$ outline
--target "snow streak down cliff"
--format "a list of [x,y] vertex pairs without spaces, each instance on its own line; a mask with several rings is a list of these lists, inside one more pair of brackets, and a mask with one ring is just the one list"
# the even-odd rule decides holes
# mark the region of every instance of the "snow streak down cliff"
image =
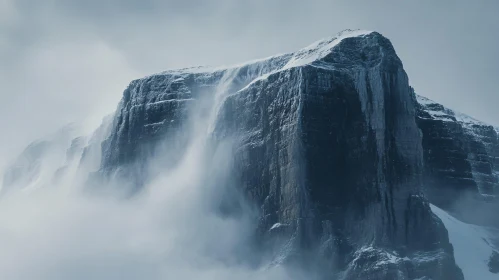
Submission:
[[[91,137],[80,136],[73,127],[64,127],[57,134],[33,143],[26,149],[6,172],[2,184],[2,194],[21,189],[28,192],[54,185],[59,181],[86,181],[87,171],[93,172],[85,186],[105,187],[98,181],[112,179],[113,185],[128,194],[141,191],[145,184],[186,161],[195,162],[194,166],[217,163],[203,171],[232,179],[205,180],[208,176],[192,179],[197,183],[202,180],[202,198],[219,204],[222,215],[238,215],[242,207],[232,194],[213,198],[212,191],[240,192],[257,211],[255,239],[265,267],[270,254],[273,266],[290,264],[315,272],[324,272],[327,279],[463,279],[460,269],[455,266],[454,256],[466,279],[494,278],[499,270],[497,232],[487,227],[499,225],[495,214],[499,209],[498,193],[499,155],[498,129],[452,110],[414,93],[408,85],[408,78],[390,42],[378,33],[365,31],[345,31],[335,37],[319,41],[299,51],[233,66],[216,68],[200,67],[167,71],[133,81],[125,91],[115,115],[107,119]],[[228,158],[204,162],[210,153],[227,143],[232,143]],[[469,223],[479,224],[483,227],[461,223],[434,206],[432,212],[422,193],[427,196],[431,203]],[[467,241],[462,238],[466,232],[481,232]],[[465,262],[469,252],[479,257],[472,262]],[[476,244],[476,250],[468,251],[468,243]],[[191,174],[194,178],[200,170],[192,170]],[[158,155],[168,160],[158,162]],[[206,185],[221,184],[214,189]]]
[[[484,196],[494,196],[499,189],[499,144],[498,129],[460,113],[451,110],[422,96],[417,96],[419,105],[418,122],[425,136],[423,144],[428,146],[428,168],[432,168],[433,173],[437,172],[441,173],[439,177],[446,181],[435,183],[443,188],[452,185],[471,190]],[[440,155],[452,153],[461,153],[453,155],[460,160],[453,162],[454,166],[438,169],[445,162],[437,162]],[[466,177],[459,177],[458,173],[469,175]],[[448,182],[454,178],[455,182]]]
[[[248,200],[259,209],[258,239],[263,249],[270,251],[277,263],[297,262],[307,267],[326,268],[342,279],[462,279],[462,274],[456,266],[444,226],[432,213],[421,193],[423,166],[423,152],[420,132],[416,124],[416,105],[401,63],[388,39],[375,32],[346,31],[333,38],[320,41],[300,51],[232,67],[211,69],[202,67],[168,71],[133,81],[125,92],[116,114],[110,136],[103,145],[102,176],[113,174],[133,179],[134,188],[139,189],[144,180],[141,169],[148,156],[156,151],[156,145],[163,136],[176,140],[166,151],[174,150],[173,159],[186,147],[181,127],[194,109],[211,118],[208,129],[215,143],[229,138],[235,139],[233,172]],[[209,109],[196,105],[211,99]]]

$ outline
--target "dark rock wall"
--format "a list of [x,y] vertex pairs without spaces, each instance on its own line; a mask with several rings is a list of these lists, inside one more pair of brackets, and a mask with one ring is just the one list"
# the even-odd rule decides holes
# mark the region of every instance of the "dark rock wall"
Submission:
[[[147,160],[157,152],[157,147],[165,137],[170,144],[164,151],[173,151],[172,160],[183,152],[188,134],[183,134],[193,111],[206,117],[217,107],[213,136],[217,140],[235,140],[233,172],[246,199],[259,210],[257,237],[263,251],[272,254],[274,263],[290,263],[297,261],[310,269],[324,269],[339,279],[464,279],[455,263],[446,228],[432,212],[422,192],[436,188],[473,190],[488,194],[494,193],[497,135],[494,129],[479,128],[480,138],[470,138],[462,126],[434,121],[416,101],[401,62],[388,39],[375,32],[345,39],[325,51],[331,40],[292,54],[287,54],[231,68],[210,71],[200,68],[170,71],[133,81],[125,91],[112,122],[100,135],[107,138],[102,144],[101,154],[95,151],[96,142],[83,149],[82,164],[94,165],[87,159],[91,153],[101,160],[98,175],[104,177],[113,173],[133,179],[132,183],[139,189]],[[431,192],[430,197],[439,203],[446,202]]]
[[442,208],[452,212],[468,222],[488,225],[499,226],[499,220],[492,214],[499,211],[499,183],[498,179],[499,171],[499,140],[496,128],[449,109],[424,97],[418,96],[417,123],[423,134],[424,166],[425,166],[424,179],[425,192],[428,196],[431,202]]
[[[335,49],[339,54],[335,52],[314,64],[278,72],[227,98],[219,122],[218,133],[222,135],[233,133],[240,139],[236,154],[241,183],[251,200],[261,206],[262,215],[259,231],[272,237],[276,225],[280,227],[279,236],[288,235],[289,241],[277,249],[277,254],[288,255],[292,252],[330,247],[330,260],[337,269],[349,271],[343,276],[347,279],[365,279],[376,270],[377,274],[369,279],[409,279],[426,276],[442,279],[461,279],[460,271],[455,266],[450,245],[443,225],[433,216],[425,199],[420,194],[423,157],[420,132],[415,122],[415,104],[412,98],[406,74],[388,41],[373,34],[367,38],[344,39]],[[358,266],[355,255],[367,246],[376,246],[378,262],[381,252],[389,251],[408,258],[409,261],[373,266],[374,256],[366,266]],[[419,261],[417,252],[433,252],[433,261],[425,264]]]

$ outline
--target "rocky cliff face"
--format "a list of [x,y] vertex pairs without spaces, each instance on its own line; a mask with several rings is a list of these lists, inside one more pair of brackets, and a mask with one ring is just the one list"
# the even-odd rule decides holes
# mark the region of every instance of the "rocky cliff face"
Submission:
[[[58,153],[52,153],[53,141],[39,141],[28,147],[4,177],[3,190],[39,185],[42,166],[50,166],[51,182],[80,168],[91,172],[90,179],[123,178],[133,192],[140,190],[143,184],[182,157],[192,136],[191,127],[201,127],[211,144],[232,142],[231,171],[240,192],[258,212],[255,232],[257,246],[264,256],[271,255],[272,265],[283,264],[299,265],[313,271],[324,271],[324,279],[463,279],[463,274],[455,264],[454,251],[442,221],[433,214],[428,201],[470,222],[499,226],[498,220],[491,214],[498,211],[499,142],[497,129],[456,112],[414,93],[402,64],[389,40],[376,32],[346,31],[333,38],[319,41],[299,51],[230,67],[212,68],[200,67],[167,71],[132,81],[126,90],[114,116],[105,120],[92,137],[55,137],[62,141]],[[152,172],[147,161],[158,153],[169,159]],[[486,257],[490,271],[497,271],[497,253]],[[48,154],[59,155],[58,161],[44,162]],[[231,211],[235,204],[227,203],[223,211]]]
[[465,220],[476,223],[499,226],[499,221],[490,214],[499,210],[499,203],[498,199],[499,191],[499,146],[498,129],[460,113],[447,108],[440,104],[421,96],[417,96],[417,123],[423,133],[423,142],[425,172],[424,181],[425,191],[433,203],[458,214]]
[[258,231],[260,244],[274,254],[274,261],[286,263],[296,261],[310,267],[317,266],[335,271],[342,279],[462,279],[462,274],[455,264],[445,228],[432,213],[422,193],[423,153],[420,131],[416,123],[416,107],[402,64],[389,41],[377,32],[344,32],[334,38],[321,41],[297,52],[225,69],[195,68],[169,71],[134,81],[128,87],[118,108],[110,136],[103,145],[102,174],[118,171],[129,176],[139,169],[136,165],[148,157],[161,137],[177,138],[175,150],[182,150],[182,136],[177,133],[184,123],[189,111],[202,99],[211,99],[215,112],[211,124],[214,140],[235,139],[234,170],[242,190],[260,212]]
[[[228,69],[210,69],[202,67],[167,71],[163,73],[132,81],[125,91],[115,116],[110,137],[103,144],[103,156],[101,171],[105,175],[116,172],[123,176],[131,176],[135,181],[135,185],[140,186],[143,182],[143,162],[156,151],[158,142],[167,136],[169,145],[166,150],[173,159],[181,155],[189,136],[185,132],[188,121],[188,111],[199,110],[198,114],[208,115],[212,108],[205,108],[214,106],[215,92],[222,91],[221,86],[227,86],[227,90],[236,91],[249,83],[254,79],[284,65],[288,56],[284,55]],[[237,76],[230,76],[232,72],[237,70]]]

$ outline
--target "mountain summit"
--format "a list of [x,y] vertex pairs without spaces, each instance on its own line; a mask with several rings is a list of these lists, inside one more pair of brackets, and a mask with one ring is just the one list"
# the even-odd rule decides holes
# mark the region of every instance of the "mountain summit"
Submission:
[[433,214],[422,192],[423,155],[421,134],[416,122],[416,103],[401,62],[389,40],[376,32],[346,31],[333,38],[319,41],[300,51],[223,69],[193,68],[165,72],[134,81],[128,87],[118,108],[110,136],[104,144],[102,169],[105,174],[117,171],[125,176],[132,176],[138,187],[142,179],[137,180],[137,163],[145,160],[152,151],[146,151],[151,144],[168,135],[174,136],[198,101],[211,95],[216,110],[209,125],[216,142],[235,138],[234,167],[231,173],[236,174],[239,188],[259,210],[258,241],[280,263],[297,262],[341,272],[341,279],[414,279],[424,277],[435,279],[463,279],[462,274],[455,264],[452,251],[444,226]]
[[[170,166],[182,161],[182,155],[192,152],[189,145],[194,140],[206,143],[201,147],[211,147],[203,155],[225,143],[230,143],[227,176],[231,178],[228,190],[241,193],[247,203],[256,210],[254,237],[255,246],[272,265],[295,265],[309,271],[321,271],[324,277],[349,280],[422,279],[457,280],[477,276],[457,262],[445,223],[451,220],[454,229],[466,227],[447,216],[443,210],[434,206],[433,211],[428,200],[449,212],[465,191],[496,202],[499,146],[498,131],[486,125],[465,122],[436,104],[415,95],[402,64],[389,40],[377,32],[354,30],[347,30],[332,38],[321,40],[299,51],[228,67],[198,67],[167,71],[132,81],[124,92],[111,123],[106,123],[99,132],[101,142],[94,140],[85,150],[98,150],[99,168],[90,175],[93,181],[119,179],[132,195],[138,192],[154,177]],[[221,204],[223,215],[234,215],[243,208],[237,201],[223,198]],[[147,162],[158,154],[167,155],[169,164],[149,169]],[[483,255],[494,255],[493,245],[487,245]]]

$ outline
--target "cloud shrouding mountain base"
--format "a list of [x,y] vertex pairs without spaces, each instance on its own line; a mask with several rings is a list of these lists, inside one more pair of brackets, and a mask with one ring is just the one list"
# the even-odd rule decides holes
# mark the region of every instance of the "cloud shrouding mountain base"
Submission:
[[[146,184],[141,192],[131,197],[123,198],[119,195],[127,185],[117,180],[90,186],[85,170],[66,174],[56,183],[50,180],[26,191],[12,190],[0,198],[0,269],[3,278],[12,280],[115,279],[270,279],[302,279],[298,271],[291,272],[279,266],[270,267],[263,257],[253,250],[252,239],[255,228],[255,214],[251,206],[246,204],[237,191],[237,184],[230,171],[231,157],[231,145],[224,143],[210,144],[209,121],[214,118],[201,116],[194,109],[189,124],[182,128],[189,136],[188,144],[179,157],[171,157],[168,149],[171,138],[166,138],[160,150],[145,163],[149,168],[142,175],[147,176],[147,172],[159,174]],[[236,216],[220,213],[220,206],[226,199],[240,204]],[[208,104],[209,114],[215,114],[214,107]],[[95,193],[87,190],[106,190]],[[46,168],[43,170],[55,170],[58,168]],[[67,170],[77,170],[73,167]]]

